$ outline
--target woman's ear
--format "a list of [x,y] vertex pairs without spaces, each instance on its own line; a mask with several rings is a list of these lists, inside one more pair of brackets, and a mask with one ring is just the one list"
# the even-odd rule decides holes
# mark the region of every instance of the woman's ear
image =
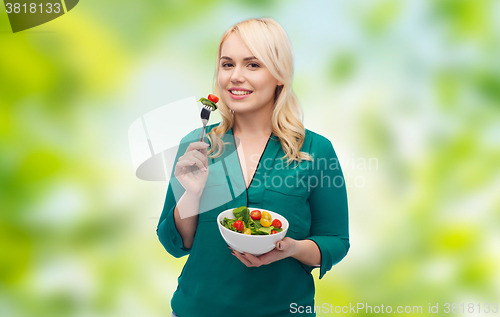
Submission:
[[277,86],[283,86],[283,85],[279,80],[277,83]]

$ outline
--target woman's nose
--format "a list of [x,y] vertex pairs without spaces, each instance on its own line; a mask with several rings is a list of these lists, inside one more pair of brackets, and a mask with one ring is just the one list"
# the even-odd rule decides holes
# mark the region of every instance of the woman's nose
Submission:
[[230,79],[233,84],[240,83],[244,82],[245,80],[245,79],[240,68],[239,67],[235,67],[232,74]]

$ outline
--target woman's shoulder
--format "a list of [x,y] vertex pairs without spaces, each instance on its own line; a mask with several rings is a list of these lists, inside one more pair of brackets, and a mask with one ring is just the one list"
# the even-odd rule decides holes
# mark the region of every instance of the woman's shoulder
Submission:
[[308,129],[305,129],[305,134],[304,145],[308,144],[310,148],[316,148],[331,147],[332,145],[331,141],[326,137],[320,134],[315,132]]

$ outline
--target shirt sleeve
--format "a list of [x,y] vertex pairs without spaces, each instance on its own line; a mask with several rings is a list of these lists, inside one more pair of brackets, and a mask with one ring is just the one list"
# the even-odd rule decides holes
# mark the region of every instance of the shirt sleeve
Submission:
[[174,217],[174,210],[177,204],[174,196],[172,188],[172,184],[169,184],[165,201],[163,209],[157,228],[157,233],[159,240],[164,247],[168,253],[177,258],[184,256],[189,254],[190,249],[184,247],[182,238],[177,229],[175,224]]
[[[168,253],[177,258],[190,254],[190,248],[184,248],[182,238],[176,227],[174,219],[174,210],[177,204],[175,196],[179,197],[181,197],[184,191],[183,187],[175,177],[174,172],[175,165],[179,158],[186,150],[189,143],[186,136],[181,142],[174,161],[171,175],[167,191],[164,205],[157,228],[157,233],[159,240]],[[174,187],[175,189],[175,195],[174,194]]]
[[319,166],[315,175],[318,177],[318,185],[312,189],[309,199],[311,214],[311,227],[309,239],[316,243],[321,253],[320,280],[324,274],[345,257],[350,247],[348,229],[348,206],[345,182],[341,168],[331,142],[324,138],[325,143],[320,145],[321,150],[317,152],[314,158],[314,162],[315,166]]

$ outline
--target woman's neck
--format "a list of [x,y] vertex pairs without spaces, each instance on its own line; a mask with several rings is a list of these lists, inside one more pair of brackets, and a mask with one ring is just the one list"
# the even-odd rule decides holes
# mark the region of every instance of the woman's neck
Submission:
[[272,132],[272,121],[270,115],[264,116],[260,113],[253,113],[239,114],[235,113],[234,116],[233,133],[234,135],[244,139],[251,138],[269,137]]
[[269,137],[271,134],[273,129],[272,126],[272,120],[271,120],[274,108],[272,105],[269,107],[265,107],[259,111],[242,113],[234,113],[233,134],[241,138],[250,138]]

